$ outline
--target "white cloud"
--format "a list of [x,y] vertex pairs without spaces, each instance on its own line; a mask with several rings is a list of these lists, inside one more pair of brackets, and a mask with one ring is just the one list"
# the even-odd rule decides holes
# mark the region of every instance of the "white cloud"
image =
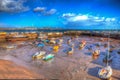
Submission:
[[91,27],[95,26],[93,27],[99,27],[100,29],[100,26],[116,26],[119,24],[115,24],[119,21],[117,19],[113,17],[111,18],[102,17],[89,15],[87,14],[80,14],[68,13],[64,13],[62,16],[65,21],[67,26],[75,26],[73,27],[77,26],[75,27],[81,26],[88,27],[93,26]]
[[55,13],[56,13],[57,10],[55,9],[51,9],[45,13],[48,15],[51,15]]
[[21,12],[29,10],[29,7],[26,7],[22,5],[27,1],[23,0],[0,0],[0,12]]
[[38,12],[44,12],[46,9],[46,7],[37,7],[33,9],[35,10],[33,11]]
[[84,15],[77,15],[79,16],[72,17],[68,20],[70,21],[77,21],[88,20],[88,16]]
[[56,9],[52,9],[48,10],[47,9],[46,7],[36,7],[36,9],[35,7],[33,11],[35,12],[39,12],[43,15],[51,15],[56,13],[58,11]]
[[62,17],[72,17],[76,15],[77,14],[71,13],[65,13],[67,14],[63,14]]
[[113,18],[106,18],[105,21],[108,22],[113,22],[117,19]]

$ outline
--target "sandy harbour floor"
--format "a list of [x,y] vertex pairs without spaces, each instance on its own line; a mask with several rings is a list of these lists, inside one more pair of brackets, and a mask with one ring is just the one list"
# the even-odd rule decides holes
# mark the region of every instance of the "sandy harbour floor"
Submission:
[[[45,62],[41,60],[32,60],[32,55],[36,53],[38,51],[40,51],[40,48],[36,47],[35,45],[31,45],[27,44],[29,42],[27,42],[23,45],[24,44],[20,44],[14,49],[4,49],[0,48],[0,61],[3,60],[8,60],[14,63],[15,64],[11,64],[14,66],[14,65],[21,66],[36,74],[44,76],[45,77],[34,77],[38,79],[40,78],[43,79],[47,79],[66,80],[101,80],[98,76],[98,70],[105,66],[105,65],[102,61],[107,51],[107,48],[106,48],[102,45],[108,42],[107,41],[106,37],[104,41],[100,41],[100,37],[96,37],[80,36],[72,41],[75,45],[74,50],[74,54],[68,57],[64,51],[64,50],[69,47],[66,43],[66,40],[71,37],[69,36],[65,36],[63,37],[62,37],[64,41],[57,54],[55,54],[55,58],[47,62]],[[110,45],[114,46],[114,50],[110,53],[113,57],[113,60],[111,64],[110,64],[113,70],[112,80],[120,80],[120,54],[117,53],[117,51],[120,47],[120,40],[112,39],[110,39]],[[92,58],[91,53],[92,55],[92,50],[88,50],[86,47],[91,45],[93,50],[98,49],[100,49],[100,55],[98,59],[94,60]],[[84,49],[80,50],[78,48],[78,41],[83,41],[81,40],[86,40],[87,43]],[[52,53],[50,45],[46,45],[43,50],[45,50],[48,54],[51,53]],[[101,46],[99,47],[95,47],[97,46],[93,45],[97,43],[100,43]],[[0,46],[4,45],[8,45],[9,44],[3,43],[2,45],[2,42]],[[7,77],[2,77],[0,73],[0,78],[5,78]],[[5,67],[0,67],[0,68],[4,68]],[[0,66],[4,66],[2,65],[0,65]],[[9,66],[11,66],[10,65],[6,65]],[[7,68],[9,68],[8,66]],[[9,79],[9,76],[8,77]]]

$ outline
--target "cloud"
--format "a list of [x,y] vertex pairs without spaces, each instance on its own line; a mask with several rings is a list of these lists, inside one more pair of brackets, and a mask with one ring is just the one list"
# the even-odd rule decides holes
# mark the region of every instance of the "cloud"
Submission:
[[111,27],[116,28],[116,26],[118,26],[119,21],[115,18],[114,17],[112,18],[104,17],[94,16],[86,14],[79,14],[69,13],[66,13],[62,14],[62,17],[64,20],[63,24],[66,24],[64,25],[69,27],[69,25],[71,29],[72,27],[75,28],[83,27],[88,28],[92,27],[93,28],[101,28],[101,26],[105,26],[102,28],[106,28],[104,27],[109,28]]
[[56,13],[57,10],[55,9],[51,9],[45,13],[48,15],[51,15]]
[[75,16],[75,14],[73,13],[67,13],[65,14],[64,14],[61,16],[66,18]]
[[48,10],[47,9],[46,7],[36,7],[36,9],[35,7],[33,11],[36,12],[38,12],[42,14],[43,15],[51,15],[56,13],[58,11],[56,9],[52,9]]
[[74,21],[72,22],[77,21],[87,20],[88,18],[88,16],[84,15],[80,15],[72,17],[68,20],[70,21]]
[[29,7],[25,7],[23,4],[27,1],[25,0],[0,0],[0,12],[22,12],[30,10],[29,9]]
[[34,12],[44,12],[46,9],[46,7],[36,7],[35,9],[34,7]]

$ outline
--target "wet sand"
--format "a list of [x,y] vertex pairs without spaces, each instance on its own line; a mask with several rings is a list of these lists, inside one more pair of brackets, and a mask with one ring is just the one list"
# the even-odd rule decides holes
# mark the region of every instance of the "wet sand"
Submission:
[[[45,62],[41,60],[32,60],[32,55],[36,53],[36,52],[42,50],[34,45],[29,45],[27,41],[24,45],[19,45],[17,48],[13,49],[0,49],[0,59],[4,60],[8,60],[20,66],[24,67],[33,72],[39,75],[39,74],[44,76],[46,79],[50,79],[67,80],[100,80],[97,73],[99,69],[100,69],[106,65],[102,61],[105,54],[106,54],[107,48],[104,48],[103,44],[106,43],[107,43],[107,39],[106,39],[103,41],[100,40],[100,37],[93,37],[83,36],[77,37],[79,38],[74,40],[71,42],[75,44],[74,50],[74,54],[70,56],[67,56],[66,53],[62,52],[69,46],[66,43],[67,39],[71,37],[68,36],[63,36],[65,37],[61,37],[65,40],[60,48],[59,52],[56,54],[54,59],[48,62]],[[120,54],[117,53],[117,51],[120,47],[120,40],[111,39],[110,44],[116,47],[114,49],[110,54],[113,56],[113,62],[110,64],[113,70],[112,80],[120,80]],[[92,46],[93,50],[96,49],[100,49],[101,52],[99,57],[97,60],[93,60],[91,54],[92,56],[92,50],[88,50],[87,47],[88,46]],[[80,50],[78,48],[78,41],[83,41],[81,40],[86,40],[87,43],[84,49]],[[52,53],[50,44],[49,46],[48,44],[47,46],[45,46],[43,50],[44,50],[48,53]],[[97,46],[93,45],[97,43],[99,43],[102,45],[99,47],[95,47]],[[36,78],[38,78],[37,76]]]
[[21,66],[19,66],[12,62],[7,60],[0,60],[0,66],[1,64],[0,69],[0,79],[34,79],[38,78],[39,80],[39,78],[44,79],[44,77],[35,73],[36,72],[33,72]]

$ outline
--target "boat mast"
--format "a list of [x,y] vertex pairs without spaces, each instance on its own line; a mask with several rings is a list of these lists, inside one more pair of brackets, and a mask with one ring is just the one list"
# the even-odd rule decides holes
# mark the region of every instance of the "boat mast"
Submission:
[[107,67],[109,64],[109,58],[110,54],[109,49],[110,51],[110,30],[108,33],[108,48],[107,59]]

